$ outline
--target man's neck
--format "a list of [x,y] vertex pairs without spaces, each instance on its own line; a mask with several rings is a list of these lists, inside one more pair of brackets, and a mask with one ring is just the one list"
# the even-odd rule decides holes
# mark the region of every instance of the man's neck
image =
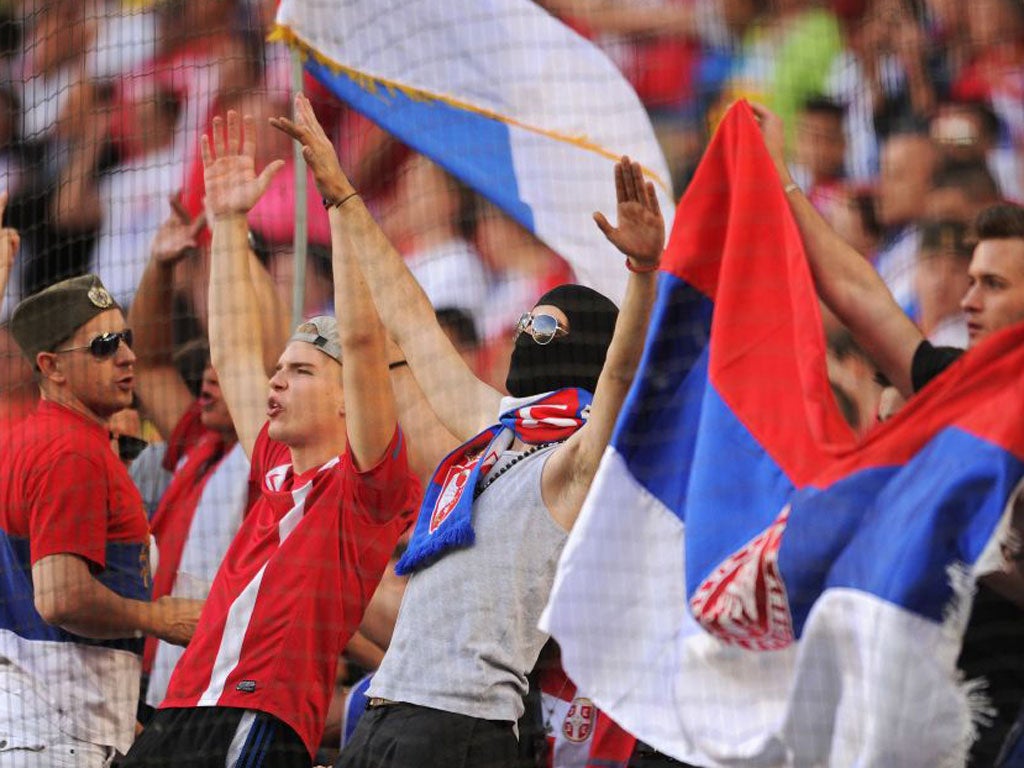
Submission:
[[106,429],[110,418],[101,416],[90,409],[79,400],[72,395],[61,390],[55,391],[49,391],[41,386],[40,391],[42,399],[49,402],[60,405],[85,417],[91,421]]
[[293,471],[296,475],[304,474],[310,470],[321,466],[337,456],[342,455],[347,448],[347,441],[343,438],[336,441],[326,441],[319,443],[300,446],[290,446]]

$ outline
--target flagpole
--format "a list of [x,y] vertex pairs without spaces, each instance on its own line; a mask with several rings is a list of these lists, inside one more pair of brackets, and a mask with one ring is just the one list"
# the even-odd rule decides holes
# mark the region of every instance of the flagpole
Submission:
[[[297,142],[293,142],[295,183],[294,184],[294,222],[293,245],[294,258],[292,304],[292,328],[296,327],[303,319],[305,278],[307,259],[307,169],[302,153],[302,146]],[[291,52],[291,83],[293,96],[303,91],[303,67],[301,55],[292,47]]]

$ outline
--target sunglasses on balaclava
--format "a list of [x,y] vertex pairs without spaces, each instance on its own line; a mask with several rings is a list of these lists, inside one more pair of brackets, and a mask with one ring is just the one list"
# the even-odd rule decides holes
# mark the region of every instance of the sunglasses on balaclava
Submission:
[[535,307],[550,306],[559,309],[569,322],[562,324],[547,312],[525,312],[517,325],[506,385],[507,392],[516,397],[525,397],[567,387],[579,387],[593,393],[613,334],[618,311],[614,303],[596,291],[581,285],[563,285],[549,291],[536,302]]

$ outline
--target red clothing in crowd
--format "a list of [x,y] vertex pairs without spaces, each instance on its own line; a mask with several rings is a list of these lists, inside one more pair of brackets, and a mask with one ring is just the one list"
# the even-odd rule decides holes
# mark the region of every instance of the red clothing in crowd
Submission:
[[403,438],[398,430],[383,458],[376,466],[359,472],[347,452],[322,466],[298,476],[293,473],[289,448],[268,438],[266,425],[257,439],[252,457],[250,498],[259,494],[228,552],[214,582],[196,633],[171,678],[168,694],[161,708],[219,706],[252,709],[273,714],[294,729],[313,755],[319,744],[335,679],[337,659],[358,626],[397,541],[412,520],[420,498],[420,485],[408,469]]

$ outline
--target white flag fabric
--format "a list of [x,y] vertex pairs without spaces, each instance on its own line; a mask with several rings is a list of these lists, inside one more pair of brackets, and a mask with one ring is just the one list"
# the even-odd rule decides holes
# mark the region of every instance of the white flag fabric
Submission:
[[306,55],[306,69],[339,98],[485,196],[569,262],[578,280],[620,303],[626,280],[621,254],[607,242],[590,218],[593,211],[615,211],[612,165],[624,153],[640,163],[656,186],[671,226],[672,188],[666,163],[641,102],[621,74],[600,50],[529,0],[404,0],[400,4],[375,0],[282,0],[278,11],[276,35]]

